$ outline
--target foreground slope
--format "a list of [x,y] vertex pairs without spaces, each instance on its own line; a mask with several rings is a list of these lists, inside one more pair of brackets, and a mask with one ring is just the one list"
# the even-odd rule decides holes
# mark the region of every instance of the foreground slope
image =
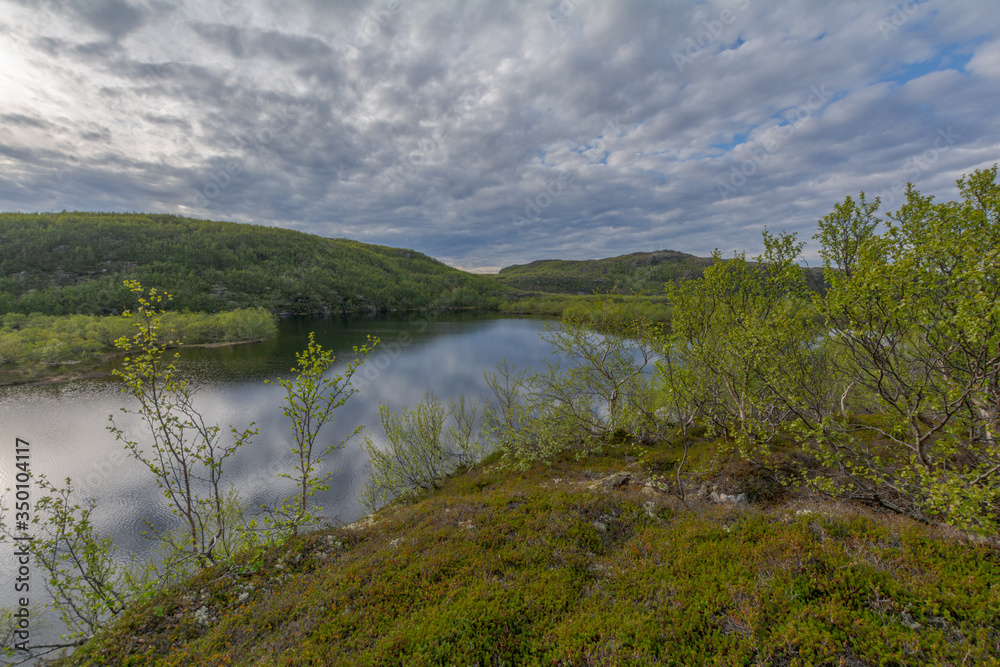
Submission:
[[677,444],[648,448],[624,446],[609,455],[511,474],[481,466],[450,478],[443,490],[412,504],[392,508],[354,526],[317,531],[217,570],[205,571],[189,583],[130,612],[61,665],[405,665],[794,664],[996,664],[1000,657],[1000,559],[994,547],[963,541],[959,535],[855,506],[827,504],[767,487],[751,474],[743,481],[756,505],[714,504],[704,499],[710,488],[684,502],[667,493],[656,471],[677,464]]
[[66,212],[49,214],[0,214],[0,312],[102,314],[119,312],[131,306],[133,298],[121,282],[128,277],[174,294],[173,309],[211,312],[260,306],[276,313],[307,313],[423,308],[493,306],[501,290],[491,278],[465,273],[415,251],[327,238],[279,228],[185,218],[171,215]]

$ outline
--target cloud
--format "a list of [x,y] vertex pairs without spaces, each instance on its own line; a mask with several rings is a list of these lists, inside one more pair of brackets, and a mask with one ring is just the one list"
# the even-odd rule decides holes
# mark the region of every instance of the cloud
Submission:
[[[145,210],[276,225],[332,236],[413,248],[464,268],[495,267],[549,257],[577,259],[668,248],[705,255],[714,249],[760,251],[763,226],[813,235],[816,222],[847,194],[889,192],[902,178],[931,194],[953,198],[955,177],[996,160],[1000,138],[991,86],[1000,52],[991,10],[972,0],[951,3],[945,11],[928,2],[883,5],[851,0],[826,6],[795,0],[778,12],[750,0],[673,3],[567,0],[557,3],[378,0],[368,3],[159,0],[149,2],[52,0],[42,6],[0,0],[1,55],[12,64],[1,74],[0,207],[10,210]],[[942,131],[952,138],[945,151],[934,147]]]
[[979,47],[967,65],[968,70],[979,76],[989,79],[995,79],[1000,78],[1000,41],[993,40]]

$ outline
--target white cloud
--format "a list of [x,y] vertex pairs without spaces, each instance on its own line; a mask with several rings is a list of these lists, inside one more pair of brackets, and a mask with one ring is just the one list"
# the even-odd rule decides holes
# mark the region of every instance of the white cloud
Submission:
[[968,70],[980,76],[990,79],[995,79],[1000,78],[1000,42],[995,40],[984,44],[977,48],[974,55],[966,66]]

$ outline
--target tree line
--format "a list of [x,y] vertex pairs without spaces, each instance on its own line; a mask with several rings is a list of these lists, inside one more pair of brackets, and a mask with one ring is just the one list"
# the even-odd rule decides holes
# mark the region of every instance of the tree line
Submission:
[[[115,354],[116,340],[131,333],[132,325],[128,319],[118,316],[22,314],[15,311],[0,315],[0,384],[33,379],[73,369],[86,369]],[[227,342],[249,342],[273,337],[277,332],[277,318],[263,308],[250,308],[217,313],[168,312],[164,314],[160,332],[161,342],[171,341],[177,344],[197,344]]]
[[494,307],[505,290],[488,277],[464,273],[414,251],[326,238],[280,228],[192,219],[170,215],[65,212],[32,214],[0,213],[0,313],[85,314],[117,314],[128,308],[133,298],[122,282],[133,279],[172,292],[174,309],[213,312],[245,308],[263,308],[275,313],[375,312],[396,309]]
[[[641,292],[647,295],[664,296],[669,284],[700,277],[705,269],[713,264],[713,258],[699,257],[671,250],[650,251],[594,260],[539,260],[523,265],[508,266],[500,270],[496,280],[503,285],[523,292],[534,293],[576,295],[593,294],[612,291],[623,294]],[[822,268],[803,268],[804,279],[810,290],[820,292],[825,289]]]

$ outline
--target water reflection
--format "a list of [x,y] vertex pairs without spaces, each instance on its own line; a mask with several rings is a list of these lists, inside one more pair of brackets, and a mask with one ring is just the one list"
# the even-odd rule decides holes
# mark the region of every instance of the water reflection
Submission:
[[[340,441],[362,423],[377,440],[383,436],[376,414],[378,405],[385,402],[395,409],[418,402],[428,389],[443,397],[463,394],[476,399],[487,395],[482,373],[504,359],[522,366],[537,366],[547,349],[539,334],[545,322],[529,319],[503,319],[471,314],[434,317],[387,316],[375,318],[295,319],[282,321],[278,338],[260,344],[182,350],[177,366],[197,389],[196,404],[209,421],[244,428],[253,421],[261,432],[226,464],[224,479],[235,484],[250,507],[271,503],[294,492],[291,481],[277,477],[278,471],[292,472],[291,435],[281,409],[284,388],[263,383],[265,379],[289,374],[297,353],[306,346],[309,331],[316,331],[316,340],[338,357],[332,372],[339,375],[350,359],[352,346],[363,344],[370,333],[383,341],[361,371],[361,391],[336,412],[334,420],[320,434],[319,446]],[[13,485],[15,437],[31,442],[31,469],[57,481],[71,475],[83,498],[92,496],[100,500],[95,519],[99,531],[113,535],[121,550],[141,552],[150,546],[140,535],[146,519],[163,528],[175,521],[149,474],[106,429],[109,415],[134,439],[144,440],[142,425],[136,417],[119,412],[128,403],[115,378],[105,377],[48,386],[0,388],[0,490]],[[358,439],[325,460],[324,470],[334,471],[328,492],[317,498],[326,515],[349,523],[362,515],[357,499],[363,483],[367,463]],[[13,569],[12,548],[0,555],[0,582],[10,582]],[[14,597],[13,587],[0,583],[0,604],[10,605]],[[42,587],[41,572],[35,573],[38,590]]]

